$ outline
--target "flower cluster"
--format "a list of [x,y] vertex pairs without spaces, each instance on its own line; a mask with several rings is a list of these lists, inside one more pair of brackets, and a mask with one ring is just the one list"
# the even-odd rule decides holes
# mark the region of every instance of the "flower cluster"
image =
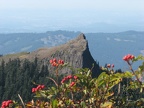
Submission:
[[134,55],[128,54],[122,58],[124,59],[122,60],[126,61],[133,60],[135,58]]
[[32,88],[32,91],[33,93],[38,91],[44,89],[45,85],[39,85],[35,88]]
[[[65,77],[64,77],[61,82],[62,84],[66,81],[70,79],[75,79],[76,81],[78,77],[76,76],[69,75]],[[75,82],[71,82],[70,85],[71,88],[74,84],[75,86]]]
[[58,60],[55,58],[50,60],[50,64],[55,67],[59,67],[57,66],[62,65],[64,64],[64,61],[60,59],[61,60]]
[[74,78],[75,80],[79,77],[75,76],[69,75],[65,77],[64,77],[61,82],[62,83],[63,83],[68,80]]
[[11,100],[6,100],[8,101],[3,101],[2,104],[1,108],[5,108],[10,107],[13,103],[13,101]]
[[107,64],[107,68],[114,68],[114,64]]

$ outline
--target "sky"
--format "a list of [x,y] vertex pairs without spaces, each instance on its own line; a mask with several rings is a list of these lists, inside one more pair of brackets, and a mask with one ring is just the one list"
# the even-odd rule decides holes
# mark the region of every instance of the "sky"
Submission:
[[144,0],[0,0],[0,33],[7,32],[43,32],[51,30],[60,30],[58,29],[65,30],[77,31],[88,32],[119,32],[123,31],[132,30],[143,31],[144,29]]

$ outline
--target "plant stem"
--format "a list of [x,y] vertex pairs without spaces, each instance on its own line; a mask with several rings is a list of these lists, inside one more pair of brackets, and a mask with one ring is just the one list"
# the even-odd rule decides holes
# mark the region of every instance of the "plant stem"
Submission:
[[136,78],[140,85],[142,85],[142,83],[139,79],[137,75],[135,73],[130,62],[128,60],[127,62],[129,66],[129,68],[132,72]]
[[56,81],[52,78],[50,77],[46,77],[49,79],[53,81],[58,88],[58,85]]
[[59,89],[59,78],[58,69],[57,67],[56,72],[57,82],[57,86]]
[[24,103],[20,95],[18,93],[18,97],[19,97],[24,108],[26,108]]

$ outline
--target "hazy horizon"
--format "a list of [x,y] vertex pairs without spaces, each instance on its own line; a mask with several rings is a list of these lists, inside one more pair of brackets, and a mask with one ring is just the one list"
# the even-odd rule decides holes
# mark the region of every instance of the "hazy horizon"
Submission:
[[144,1],[140,0],[123,0],[119,1],[111,0],[107,1],[101,0],[102,1],[94,0],[85,1],[79,0],[80,1],[72,0],[69,1],[65,0],[59,0],[61,1],[53,0],[54,1],[46,0],[29,0],[31,1],[25,0],[12,0],[14,1],[6,0],[0,0],[0,33],[22,32],[43,32],[53,30],[67,30],[71,31],[92,32],[118,32],[131,30],[142,31],[144,30],[144,6],[143,8]]

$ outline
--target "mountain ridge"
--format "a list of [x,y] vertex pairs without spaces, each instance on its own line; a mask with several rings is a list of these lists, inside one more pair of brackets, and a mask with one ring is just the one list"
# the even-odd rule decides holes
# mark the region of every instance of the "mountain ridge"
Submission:
[[[144,54],[143,52],[144,48],[143,49],[144,32],[136,31],[123,31],[125,32],[107,33],[84,33],[89,43],[89,49],[94,59],[99,62],[100,65],[104,66],[106,63],[115,64],[115,68],[119,69],[123,68],[123,70],[126,70],[127,68],[124,64],[121,58],[126,54],[130,53],[136,56],[140,54]],[[38,48],[42,48],[46,47],[51,48],[49,47],[57,46],[63,44],[72,39],[76,38],[81,32],[69,31],[57,30],[59,31],[48,31],[44,33],[27,33],[7,34],[0,34],[0,55],[15,54],[13,53],[24,52],[31,52],[37,50]]]

